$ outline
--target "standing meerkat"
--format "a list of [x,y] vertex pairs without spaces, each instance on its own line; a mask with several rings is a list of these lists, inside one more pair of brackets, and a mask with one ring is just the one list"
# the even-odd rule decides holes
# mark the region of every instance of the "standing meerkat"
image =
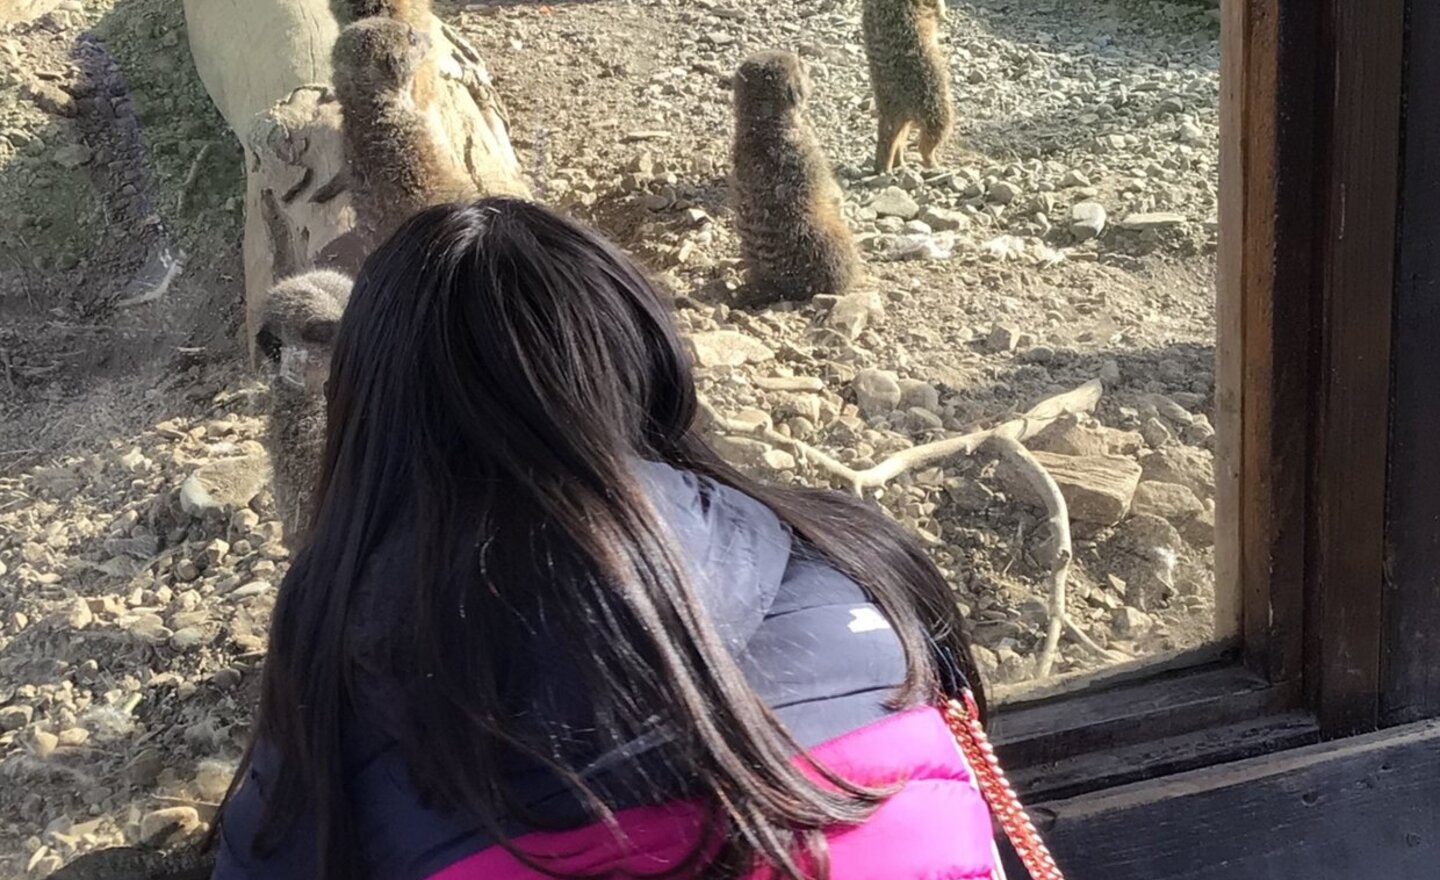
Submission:
[[[439,21],[433,14],[433,0],[329,0],[332,13],[342,28],[366,18],[387,18],[407,24],[431,38],[432,44],[439,31]],[[428,109],[437,97],[439,72],[438,65],[433,58],[427,58],[417,69],[410,87],[417,105]]]
[[786,300],[806,300],[818,294],[843,294],[859,276],[859,262],[850,231],[841,214],[842,194],[804,111],[812,85],[799,57],[786,51],[765,51],[752,56],[741,65],[734,78],[735,129],[731,183],[742,256],[752,283],[763,294]]
[[342,137],[358,232],[366,252],[383,242],[411,215],[430,205],[477,197],[478,189],[466,170],[457,166],[448,149],[440,142],[428,114],[416,104],[412,90],[413,79],[427,57],[430,41],[425,33],[408,24],[390,18],[368,17],[349,25],[340,33],[333,51],[334,89],[342,111]]
[[330,270],[314,270],[282,280],[271,288],[264,304],[255,342],[271,384],[269,420],[266,440],[273,470],[273,491],[288,548],[298,549],[313,514],[312,495],[318,482],[325,444],[326,406],[324,388],[329,372],[334,336],[353,287],[352,278]]
[[948,63],[939,41],[939,27],[945,16],[944,0],[863,0],[862,29],[879,123],[875,168],[877,173],[887,173],[904,162],[904,151],[911,126],[919,127],[919,151],[928,168],[937,165],[937,152],[949,138],[954,122]]

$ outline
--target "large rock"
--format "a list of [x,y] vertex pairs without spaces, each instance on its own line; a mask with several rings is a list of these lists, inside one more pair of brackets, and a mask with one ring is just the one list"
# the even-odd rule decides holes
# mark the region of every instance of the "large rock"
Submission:
[[1207,451],[1179,445],[1169,445],[1141,459],[1144,480],[1149,481],[1178,484],[1191,489],[1201,500],[1213,497],[1215,484],[1214,462],[1213,455]]
[[1140,465],[1128,459],[1105,456],[1072,456],[1033,451],[1034,457],[1054,479],[1066,501],[1071,520],[1102,526],[1109,526],[1120,522],[1129,512],[1141,475]]
[[866,418],[887,414],[898,408],[902,398],[902,390],[895,372],[875,369],[868,369],[860,372],[856,377],[852,385],[855,393],[857,406]]
[[197,517],[213,512],[228,512],[247,506],[269,483],[271,472],[268,460],[264,455],[252,455],[214,461],[200,467],[181,484],[178,501],[185,512]]
[[1174,526],[1162,518],[1149,514],[1136,514],[1125,521],[1107,541],[1103,552],[1111,560],[1112,572],[1125,582],[1125,602],[1145,612],[1167,605],[1175,594],[1175,571],[1184,547],[1183,539]]
[[774,360],[775,352],[758,340],[737,331],[720,330],[695,334],[689,337],[696,362],[700,367],[737,366]]
[[1110,445],[1105,434],[1098,430],[1083,426],[1076,421],[1074,417],[1063,417],[1041,431],[1034,437],[1026,441],[1026,446],[1033,450],[1061,455],[1074,456],[1107,456],[1110,452]]
[[1177,524],[1185,522],[1204,512],[1205,508],[1203,503],[1190,488],[1178,484],[1147,481],[1140,483],[1136,491],[1133,504],[1135,512],[1155,515]]

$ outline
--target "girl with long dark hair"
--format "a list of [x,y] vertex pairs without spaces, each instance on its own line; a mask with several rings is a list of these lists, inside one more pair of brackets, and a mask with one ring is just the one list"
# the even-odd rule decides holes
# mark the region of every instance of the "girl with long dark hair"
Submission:
[[717,458],[694,429],[697,402],[690,364],[663,302],[633,263],[601,237],[536,205],[504,198],[424,210],[366,261],[338,330],[329,383],[326,458],[308,545],[295,557],[275,609],[254,744],[223,807],[216,878],[498,878],[578,877],[989,878],[995,869],[988,811],[933,701],[977,679],[947,584],[913,539],[872,506],[833,492],[772,488],[748,480]]

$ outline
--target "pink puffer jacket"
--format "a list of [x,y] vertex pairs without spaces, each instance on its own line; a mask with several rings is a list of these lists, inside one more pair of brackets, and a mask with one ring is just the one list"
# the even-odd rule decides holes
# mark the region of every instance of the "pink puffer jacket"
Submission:
[[[809,752],[817,761],[852,782],[869,786],[904,783],[863,825],[838,830],[828,836],[832,880],[990,880],[1001,877],[995,852],[989,812],[941,714],[931,707],[919,707],[889,717],[824,743]],[[700,832],[701,814],[694,804],[676,803],[667,806],[630,808],[616,815],[625,839],[620,841],[610,829],[598,824],[567,832],[529,834],[515,841],[522,851],[557,872],[628,876],[651,874],[676,866],[691,850]],[[491,847],[433,874],[429,880],[545,880],[546,875],[527,867],[500,847]],[[772,872],[763,868],[745,880],[770,880]]]

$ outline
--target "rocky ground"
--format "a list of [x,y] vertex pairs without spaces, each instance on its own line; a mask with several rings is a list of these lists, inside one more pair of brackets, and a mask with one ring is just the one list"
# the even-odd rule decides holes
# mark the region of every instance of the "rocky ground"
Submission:
[[[1097,378],[1105,391],[1093,413],[1061,421],[1028,443],[1066,494],[1076,539],[1068,599],[1076,625],[1114,656],[1152,657],[1206,643],[1213,635],[1213,261],[1217,152],[1218,24],[1209,0],[960,0],[945,29],[958,111],[958,134],[942,170],[873,178],[865,168],[875,139],[858,31],[859,0],[598,0],[594,2],[442,4],[442,10],[483,52],[509,105],[514,139],[541,197],[605,228],[647,263],[675,296],[678,319],[694,340],[703,392],[728,422],[716,442],[741,464],[778,481],[830,482],[796,440],[859,470],[897,452],[992,424]],[[260,448],[266,388],[243,371],[237,346],[239,150],[209,106],[190,65],[178,4],[157,0],[0,0],[0,278],[0,876],[45,876],[80,851],[195,832],[210,820],[244,740],[268,616],[286,566]],[[846,212],[867,256],[870,278],[854,296],[795,307],[739,309],[737,245],[725,205],[730,73],[750,50],[790,47],[809,59],[816,85],[811,116],[846,190]],[[1028,687],[1046,620],[1046,516],[1020,475],[985,451],[905,473],[872,494],[924,538],[954,584],[992,683]],[[162,253],[191,255],[158,301],[122,305]],[[1108,661],[1066,636],[1055,667],[1061,677],[1089,673]],[[111,137],[94,120],[131,115],[141,124],[144,154]],[[89,30],[115,61],[124,89],[107,76],[77,37]]]

